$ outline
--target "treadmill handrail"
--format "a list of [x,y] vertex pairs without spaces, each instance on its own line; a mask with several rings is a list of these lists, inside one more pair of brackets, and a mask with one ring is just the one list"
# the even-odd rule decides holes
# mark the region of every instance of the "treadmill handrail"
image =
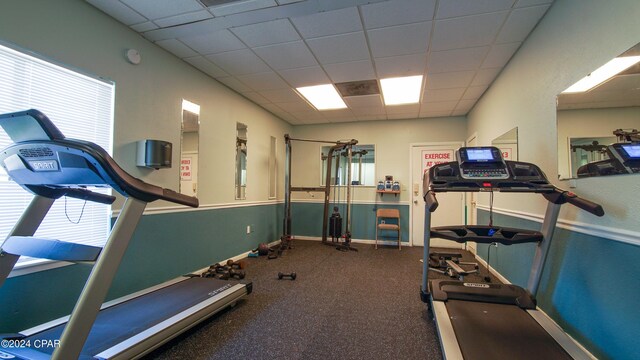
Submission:
[[[65,138],[53,123],[42,113],[34,109],[24,111],[0,115],[0,124],[16,143],[9,146],[2,153],[6,153],[15,147],[19,148],[29,144],[38,144],[64,147],[80,151],[87,161],[95,167],[91,169],[110,186],[123,195],[149,202],[157,200],[164,200],[192,207],[198,207],[199,203],[197,198],[178,193],[172,190],[149,184],[132,176],[122,169],[115,161],[103,148],[96,144],[88,141]],[[36,120],[37,124],[41,126],[44,133],[53,134],[47,139],[43,138],[42,133],[33,130],[33,122],[31,126],[31,135],[36,138],[29,139],[26,135],[20,133],[20,128],[15,120],[28,117]],[[30,190],[24,183],[20,185]],[[43,182],[42,186],[49,185]],[[31,187],[34,184],[25,184]],[[42,173],[41,177],[47,176]]]

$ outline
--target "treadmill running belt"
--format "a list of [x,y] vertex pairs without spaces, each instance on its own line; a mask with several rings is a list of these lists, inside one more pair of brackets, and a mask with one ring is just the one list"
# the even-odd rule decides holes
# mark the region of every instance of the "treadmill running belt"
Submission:
[[521,360],[528,359],[536,360],[571,359],[568,353],[525,311],[514,305],[510,305],[454,300],[450,300],[445,303],[456,334],[460,348],[465,359],[517,359]]
[[[100,311],[88,337],[79,359],[91,359],[97,354],[170,317],[195,305],[211,297],[213,292],[222,287],[236,285],[238,282],[225,281],[209,278],[194,277],[160,289],[142,296],[138,297]],[[66,323],[34,335],[29,339],[59,339]],[[54,347],[39,349],[44,352],[53,353]]]

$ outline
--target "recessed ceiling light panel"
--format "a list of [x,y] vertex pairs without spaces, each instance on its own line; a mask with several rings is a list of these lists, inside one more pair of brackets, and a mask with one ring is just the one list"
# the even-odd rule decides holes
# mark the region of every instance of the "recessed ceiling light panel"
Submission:
[[334,86],[330,84],[302,87],[296,88],[297,91],[318,110],[342,109],[347,107],[347,106],[336,90]]
[[420,98],[420,93],[422,85],[422,75],[416,75],[418,76],[401,77],[381,79],[380,81],[385,105],[396,105],[418,103]]
[[624,57],[618,57],[613,59],[574,84],[561,93],[572,93],[585,92],[599,85],[614,76],[632,66],[640,61],[640,56],[628,56]]

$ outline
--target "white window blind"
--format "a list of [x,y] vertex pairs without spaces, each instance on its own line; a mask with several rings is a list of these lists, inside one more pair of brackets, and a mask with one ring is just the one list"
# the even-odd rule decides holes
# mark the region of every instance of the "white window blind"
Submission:
[[[114,87],[112,83],[99,80],[42,60],[36,57],[0,45],[0,113],[14,112],[33,108],[43,112],[60,130],[66,137],[89,141],[99,145],[111,154],[112,150],[112,140],[114,97]],[[34,236],[101,246],[105,243],[110,226],[111,206],[70,198],[61,198],[56,201]],[[9,179],[0,166],[0,238],[4,240],[34,196]],[[0,150],[12,143],[6,133],[0,127]],[[22,256],[16,268],[43,261]],[[110,193],[110,189],[91,189],[103,193]]]

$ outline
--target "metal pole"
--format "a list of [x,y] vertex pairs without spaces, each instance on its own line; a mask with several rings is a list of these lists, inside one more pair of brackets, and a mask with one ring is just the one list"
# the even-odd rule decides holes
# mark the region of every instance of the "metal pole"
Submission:
[[[29,205],[25,210],[14,227],[9,233],[7,237],[16,236],[33,236],[48,212],[55,201],[55,199],[47,198],[42,196],[36,195],[31,201]],[[0,246],[0,287],[2,285],[13,269],[20,256],[2,252],[2,246]]]
[[527,287],[528,290],[534,297],[537,293],[543,270],[550,246],[556,225],[561,206],[561,204],[555,204],[549,201],[546,211],[543,223],[541,228],[541,232],[543,236],[543,240],[537,245]]
[[81,352],[112,282],[147,203],[137,199],[128,197],[123,208],[114,225],[106,244],[93,268],[60,339],[60,347],[55,350],[52,356],[52,360],[78,359]]
[[289,136],[285,134],[285,174],[284,178],[285,194],[285,199],[283,226],[283,236],[287,236],[291,235],[289,227],[291,214],[291,179],[290,181],[291,173],[291,145]]
[[348,167],[347,172],[347,180],[346,178],[347,183],[346,204],[346,226],[345,233],[350,234],[351,222],[350,224],[351,219],[350,215],[351,195],[351,179],[352,171],[351,167],[352,163],[352,148],[350,144],[347,148],[347,155],[348,160],[347,167]]
[[[428,295],[429,292],[428,287],[428,266],[430,247],[430,233],[431,213],[428,206],[425,201],[425,208],[424,227],[423,246],[422,283],[421,287],[422,295]],[[423,298],[423,301],[426,301],[426,298]]]

